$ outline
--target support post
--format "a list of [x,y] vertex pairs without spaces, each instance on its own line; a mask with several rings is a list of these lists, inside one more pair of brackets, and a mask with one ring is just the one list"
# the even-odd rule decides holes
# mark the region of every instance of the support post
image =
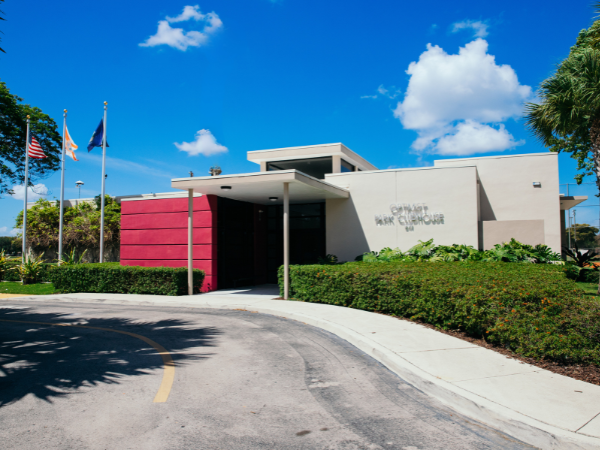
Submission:
[[107,102],[104,102],[103,134],[102,147],[103,154],[102,157],[102,169],[101,192],[101,215],[100,238],[100,247],[99,262],[102,263],[104,262],[104,238],[105,196],[105,184],[106,176],[105,172],[106,158],[106,148],[107,126]]
[[188,294],[193,296],[193,189],[188,189]]
[[285,182],[284,185],[283,210],[283,222],[284,254],[284,299],[288,301],[289,295],[289,183]]
[[25,263],[27,260],[27,206],[28,180],[29,146],[29,131],[30,117],[28,114],[26,123],[27,125],[26,133],[25,152],[25,166],[24,189],[24,199],[23,222],[22,250],[22,263]]
[[61,182],[60,203],[59,226],[58,258],[58,265],[62,264],[63,258],[63,230],[64,208],[64,189],[65,167],[65,137],[67,110],[64,108],[63,133],[62,145],[61,162]]

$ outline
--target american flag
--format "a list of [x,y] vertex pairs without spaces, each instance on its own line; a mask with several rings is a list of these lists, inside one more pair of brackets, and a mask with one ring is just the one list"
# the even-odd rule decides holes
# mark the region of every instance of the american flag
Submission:
[[32,135],[30,135],[30,140],[28,144],[28,156],[32,158],[38,159],[42,159],[47,157],[44,153],[37,139]]

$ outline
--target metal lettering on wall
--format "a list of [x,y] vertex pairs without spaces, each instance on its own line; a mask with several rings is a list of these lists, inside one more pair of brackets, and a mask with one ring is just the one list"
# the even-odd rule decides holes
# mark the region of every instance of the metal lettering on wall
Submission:
[[427,225],[432,224],[444,224],[444,214],[439,212],[433,212],[423,203],[416,203],[412,204],[402,203],[390,204],[390,214],[375,215],[375,221],[377,226],[393,226],[397,222],[399,226],[404,226],[407,231],[413,231],[415,225],[423,224]]

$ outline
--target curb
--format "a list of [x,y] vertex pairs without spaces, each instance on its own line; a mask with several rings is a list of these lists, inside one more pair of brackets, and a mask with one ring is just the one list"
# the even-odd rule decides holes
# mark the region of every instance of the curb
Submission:
[[[249,295],[242,299],[228,297],[204,299],[196,297],[191,303],[188,296],[180,297],[181,301],[176,304],[164,301],[135,300],[101,299],[37,296],[11,298],[17,301],[35,301],[48,300],[67,303],[110,304],[145,306],[191,307],[201,309],[219,309],[226,310],[245,309],[294,320],[323,329],[340,337],[375,359],[416,388],[463,415],[500,431],[533,446],[544,449],[600,449],[600,439],[562,429],[517,412],[485,398],[464,390],[430,374],[403,358],[395,352],[350,328],[310,314],[279,310],[272,305],[281,300],[267,300]],[[322,305],[337,308],[342,308],[331,305]],[[294,302],[296,306],[304,302]],[[317,303],[306,303],[312,305],[321,305]],[[374,314],[367,311],[361,311],[368,314]]]

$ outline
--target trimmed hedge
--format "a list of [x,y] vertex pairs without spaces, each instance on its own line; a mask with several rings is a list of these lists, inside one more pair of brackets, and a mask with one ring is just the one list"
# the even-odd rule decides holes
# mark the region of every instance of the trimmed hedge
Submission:
[[[461,329],[473,336],[484,337],[489,342],[503,345],[524,356],[573,363],[589,363],[600,365],[600,302],[584,295],[575,282],[566,278],[564,266],[531,264],[476,262],[454,263],[393,262],[389,263],[349,263],[341,265],[310,265],[290,267],[290,297],[304,301],[325,303],[400,316],[432,324],[442,329]],[[283,289],[283,269],[279,269],[279,285]]]
[[[2,276],[0,273],[0,281],[21,281],[19,274],[16,270],[11,270],[21,264],[21,261],[16,262],[12,262],[7,263],[7,269]],[[42,263],[38,281],[39,282],[50,282],[50,272],[56,268],[56,264],[52,263]]]
[[577,281],[583,282],[594,283],[599,283],[600,279],[600,271],[593,269],[584,268],[579,271],[579,275],[578,276]]
[[[68,266],[64,265],[56,268],[50,272],[50,280],[56,289],[62,293],[79,293],[83,292],[106,293],[144,294],[159,295],[184,295],[188,294],[187,268],[123,266],[117,263],[107,263],[81,264]],[[204,271],[193,269],[194,293],[200,292],[205,276]]]

